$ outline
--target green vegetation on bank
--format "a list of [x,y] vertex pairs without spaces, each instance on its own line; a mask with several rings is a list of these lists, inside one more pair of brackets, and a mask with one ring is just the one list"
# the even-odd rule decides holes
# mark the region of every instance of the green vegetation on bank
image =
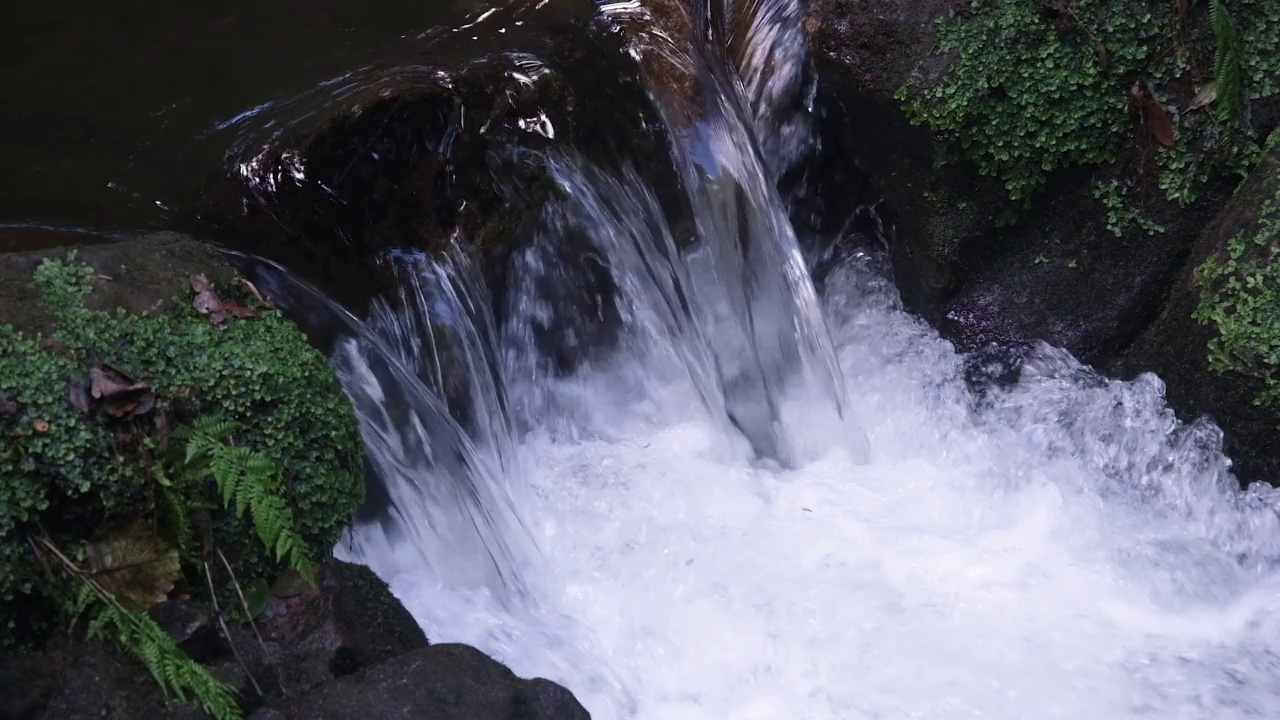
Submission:
[[1214,325],[1219,335],[1209,342],[1208,353],[1210,367],[1217,372],[1238,372],[1261,380],[1265,385],[1254,402],[1264,406],[1276,406],[1280,401],[1280,170],[1273,177],[1263,178],[1262,197],[1256,220],[1247,230],[1241,230],[1228,240],[1223,255],[1212,255],[1196,269],[1195,280],[1201,292],[1200,303],[1193,317],[1200,322]]
[[[1072,166],[1114,162],[1135,133],[1144,133],[1156,153],[1155,161],[1128,172],[1153,174],[1168,199],[1185,205],[1194,201],[1199,187],[1212,178],[1231,173],[1244,174],[1258,156],[1258,136],[1248,123],[1247,102],[1280,94],[1280,4],[1272,0],[1186,0],[1182,2],[1150,2],[1146,0],[973,0],[965,9],[941,22],[935,52],[946,65],[937,78],[919,72],[898,93],[914,123],[929,125],[949,156],[971,160],[981,173],[1000,179],[1016,209],[1026,204],[1054,172]],[[1108,206],[1110,231],[1119,235],[1132,227],[1152,232],[1158,228],[1143,219],[1129,191],[1143,179],[1126,177],[1095,189],[1096,196]]]
[[0,323],[0,611],[0,644],[31,638],[30,628],[18,626],[18,608],[58,606],[63,629],[76,617],[86,617],[90,633],[115,641],[142,661],[165,690],[182,698],[190,690],[218,719],[239,715],[229,695],[150,621],[144,610],[177,591],[217,606],[223,615],[253,615],[251,588],[267,586],[289,570],[313,578],[312,554],[331,547],[363,498],[359,434],[352,412],[329,366],[292,323],[245,291],[244,305],[221,300],[203,275],[192,278],[194,301],[184,302],[185,312],[149,315],[89,310],[84,303],[96,284],[110,282],[71,257],[44,261],[32,278],[54,327],[35,337]]

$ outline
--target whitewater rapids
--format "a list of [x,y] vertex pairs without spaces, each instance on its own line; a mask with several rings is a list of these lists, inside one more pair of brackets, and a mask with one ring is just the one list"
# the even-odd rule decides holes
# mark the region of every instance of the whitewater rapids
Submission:
[[1016,384],[976,390],[965,382],[966,358],[900,307],[891,284],[861,257],[829,279],[823,305],[852,405],[870,444],[849,452],[829,418],[796,399],[783,413],[794,437],[810,440],[808,458],[794,470],[752,460],[744,443],[710,420],[694,389],[665,355],[638,342],[615,361],[549,387],[512,386],[512,393],[551,393],[564,412],[543,417],[515,448],[526,477],[508,488],[531,542],[528,601],[512,605],[479,586],[460,586],[426,569],[409,547],[370,537],[338,551],[370,565],[387,580],[433,641],[474,644],[524,676],[543,676],[569,687],[597,720],[931,719],[1238,719],[1280,717],[1280,531],[1274,490],[1237,491],[1214,426],[1179,424],[1163,402],[1161,383],[1149,375],[1128,383],[1102,380],[1059,350],[1036,349]]

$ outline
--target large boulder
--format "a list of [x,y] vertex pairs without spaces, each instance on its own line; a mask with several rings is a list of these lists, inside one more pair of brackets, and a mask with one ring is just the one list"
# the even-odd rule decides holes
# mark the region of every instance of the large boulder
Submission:
[[[898,288],[908,309],[924,317],[964,351],[1042,340],[1064,348],[1100,368],[1127,374],[1154,369],[1167,379],[1172,406],[1187,419],[1208,412],[1222,425],[1242,479],[1276,479],[1266,411],[1251,405],[1257,383],[1237,373],[1207,379],[1203,351],[1210,329],[1195,327],[1192,353],[1153,351],[1155,336],[1166,343],[1192,322],[1193,296],[1186,283],[1220,232],[1221,220],[1209,225],[1231,195],[1235,179],[1226,174],[1210,175],[1189,205],[1171,201],[1158,183],[1158,138],[1136,113],[1129,116],[1133,133],[1117,150],[1114,162],[1057,169],[1010,221],[1010,194],[1001,183],[978,172],[976,165],[940,151],[948,138],[913,123],[899,92],[902,87],[933,88],[956,59],[956,53],[937,52],[939,21],[972,10],[970,4],[952,0],[907,1],[814,0],[807,24],[819,74],[820,104],[845,119],[844,137],[822,149],[838,148],[823,177],[856,168],[863,184],[836,183],[826,206],[867,206],[881,223]],[[1273,97],[1252,101],[1248,115],[1253,130],[1264,133],[1275,127],[1280,101]],[[1167,86],[1169,113],[1188,103],[1195,90],[1177,83]],[[1111,218],[1098,188],[1126,187],[1128,195]],[[1037,10],[1060,31],[1073,31],[1049,4]],[[1138,223],[1165,228],[1153,235],[1131,225],[1117,238],[1116,223]],[[1180,120],[1179,142],[1186,139],[1197,118],[1188,114]],[[1203,29],[1203,12],[1197,9],[1187,21]]]
[[[1274,266],[1280,250],[1280,146],[1274,147],[1224,206],[1198,240],[1174,282],[1160,314],[1113,366],[1126,375],[1150,369],[1166,380],[1169,401],[1187,416],[1208,415],[1226,430],[1226,450],[1235,460],[1237,473],[1243,477],[1280,481],[1280,409],[1275,402],[1257,402],[1269,388],[1265,377],[1280,368],[1273,351],[1280,339],[1275,323],[1280,319],[1280,274]],[[1236,292],[1264,297],[1256,306],[1256,315],[1239,320],[1253,326],[1246,330],[1257,338],[1230,349],[1236,360],[1223,367],[1212,361],[1211,344],[1222,335],[1219,325],[1209,317],[1221,312],[1237,312]],[[1227,271],[1197,281],[1197,271],[1208,262]],[[1264,279],[1257,285],[1249,285],[1249,276]]]
[[[547,354],[568,361],[592,347],[606,344],[619,323],[610,276],[581,230],[570,223],[553,228],[557,189],[547,160],[563,152],[613,171],[631,165],[655,190],[666,214],[677,225],[688,220],[685,198],[671,162],[670,142],[626,42],[588,0],[571,0],[553,5],[522,0],[485,12],[463,27],[437,29],[425,34],[409,54],[394,56],[333,86],[320,87],[308,107],[324,108],[284,133],[250,141],[226,174],[211,180],[202,199],[186,212],[179,224],[230,247],[278,261],[360,316],[372,296],[393,293],[397,255],[419,252],[440,256],[456,245],[475,255],[492,291],[500,322],[508,306],[504,293],[512,254],[544,237],[542,265],[552,271],[537,287],[542,300],[567,311],[554,313],[557,323],[575,325],[535,328]],[[596,314],[571,311],[583,307],[600,308]]]
[[478,650],[464,645],[438,645],[416,651],[341,679],[280,708],[286,717],[302,720],[343,720],[360,717],[390,720],[589,720],[590,716],[567,689],[543,679],[522,680],[505,667]]
[[937,23],[962,5],[951,0],[870,3],[859,0],[821,0],[811,5],[809,27],[822,80],[849,110],[851,142],[871,182],[880,190],[890,222],[893,269],[906,306],[936,325],[963,349],[976,349],[991,343],[1040,339],[1069,349],[1087,361],[1104,361],[1123,349],[1155,314],[1174,274],[1231,185],[1222,181],[1208,186],[1193,205],[1182,207],[1163,198],[1150,172],[1141,199],[1146,218],[1168,229],[1160,236],[1131,231],[1118,239],[1108,228],[1107,213],[1094,194],[1095,187],[1142,163],[1156,141],[1138,132],[1113,165],[1072,169],[1055,175],[1012,225],[1006,223],[1011,206],[1004,188],[966,162],[938,163],[941,138],[911,122],[896,92],[910,82],[929,84],[939,78],[953,58],[934,52]]
[[[195,657],[235,692],[243,710],[252,716],[314,720],[373,717],[385,720],[429,718],[468,720],[585,720],[590,717],[567,689],[543,679],[524,680],[476,649],[461,645],[429,646],[420,628],[384,584],[367,568],[330,559],[320,587],[273,598],[257,618],[256,629],[227,621],[234,652],[214,619],[189,604],[172,602],[152,609],[152,616],[186,648],[210,632],[218,639],[212,649]],[[105,717],[201,720],[209,717],[195,705],[166,698],[139,663],[111,645],[62,636],[37,651],[0,653],[0,720],[94,720]]]

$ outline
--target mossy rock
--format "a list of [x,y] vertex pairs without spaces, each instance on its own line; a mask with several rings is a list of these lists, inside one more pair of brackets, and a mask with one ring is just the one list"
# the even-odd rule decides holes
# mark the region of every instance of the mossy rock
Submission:
[[[41,607],[48,582],[29,541],[38,536],[52,540],[71,558],[85,564],[85,543],[126,522],[146,521],[163,541],[182,550],[184,576],[176,579],[178,589],[202,596],[206,581],[196,553],[215,547],[229,557],[240,585],[275,578],[284,568],[258,541],[251,516],[225,510],[211,477],[186,477],[182,443],[175,435],[198,419],[217,417],[237,424],[233,443],[271,458],[283,471],[277,483],[296,529],[315,554],[327,552],[362,500],[361,443],[351,408],[324,357],[310,347],[302,333],[280,313],[258,303],[214,250],[181,236],[165,235],[99,246],[0,256],[0,566],[1,641],[14,637],[21,608]],[[147,389],[134,393],[144,400],[130,407],[91,394],[92,375],[111,368]],[[202,274],[213,282],[220,299],[242,310],[218,324],[193,308],[192,276]],[[230,576],[219,572],[214,579],[228,598],[235,596]]]
[[1280,147],[1273,147],[1220,211],[1198,241],[1158,318],[1123,356],[1118,368],[1128,374],[1151,369],[1167,381],[1169,402],[1184,416],[1208,415],[1225,430],[1226,451],[1235,461],[1235,471],[1244,479],[1280,483],[1280,408],[1274,400],[1276,373],[1280,366],[1275,350],[1280,347],[1280,263]]

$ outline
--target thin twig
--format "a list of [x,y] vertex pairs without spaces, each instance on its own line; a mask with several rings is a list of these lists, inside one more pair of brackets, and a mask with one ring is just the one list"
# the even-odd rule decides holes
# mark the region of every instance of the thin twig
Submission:
[[265,695],[241,654],[234,639],[231,635],[219,606],[211,575],[209,563],[205,561],[202,563],[214,607],[214,611],[226,640],[239,664],[249,679],[255,690],[260,697]]
[[220,549],[214,548],[226,569],[239,596],[249,624],[253,631],[270,665],[275,669],[279,686],[283,694],[287,697],[293,697],[285,685],[284,679],[278,663],[273,659],[267,651],[266,644],[256,625],[251,611],[241,588],[229,563]]

